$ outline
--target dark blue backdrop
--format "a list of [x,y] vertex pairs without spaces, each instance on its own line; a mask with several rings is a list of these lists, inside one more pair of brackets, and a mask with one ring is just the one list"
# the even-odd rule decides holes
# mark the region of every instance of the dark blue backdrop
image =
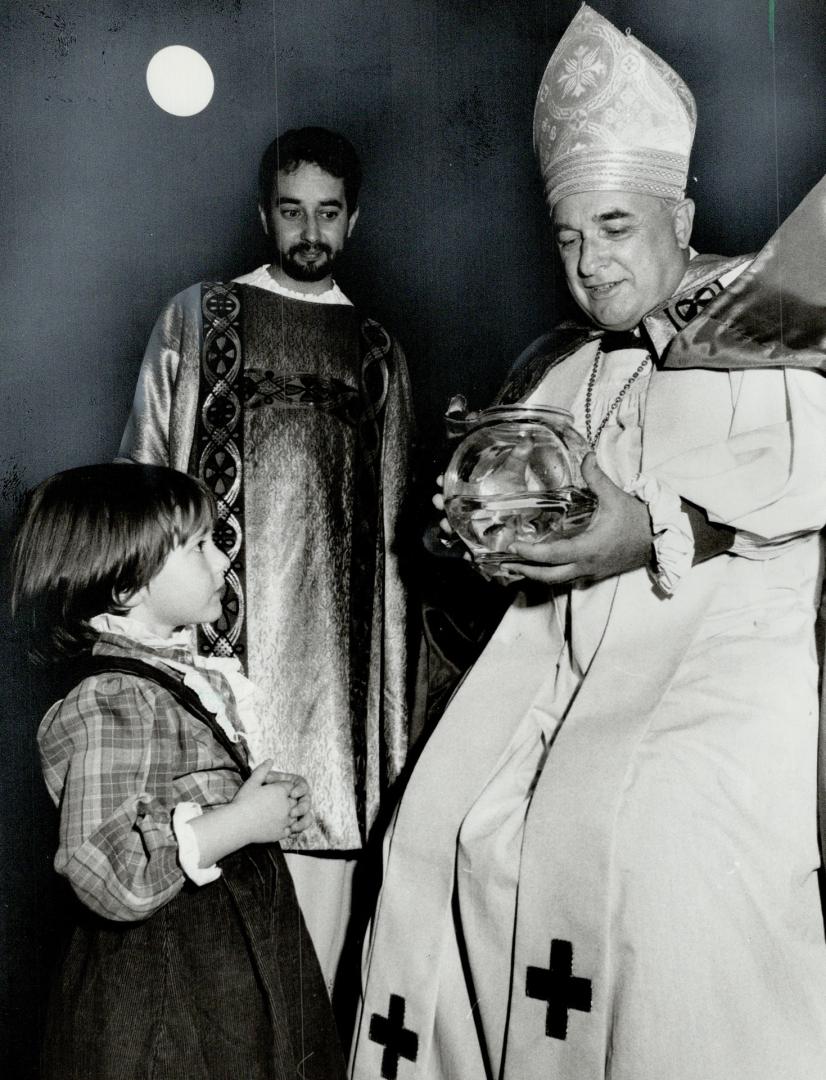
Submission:
[[[197,279],[236,275],[264,259],[255,213],[255,172],[259,152],[279,128],[317,122],[344,130],[362,152],[366,173],[361,218],[339,278],[347,292],[386,322],[407,346],[422,434],[422,472],[440,455],[440,413],[450,393],[460,389],[478,405],[490,397],[515,354],[557,317],[561,302],[531,146],[533,99],[544,64],[579,0],[195,0],[165,4],[145,0],[37,1],[0,5],[0,77],[4,178],[0,217],[0,526],[7,531],[23,489],[55,470],[112,456],[119,441],[143,345],[164,299]],[[696,247],[728,253],[755,248],[826,170],[825,7],[821,0],[594,0],[594,6],[663,55],[687,80],[697,96],[700,117],[689,192],[699,204]],[[33,751],[39,688],[24,671],[7,628],[0,701],[0,908],[3,957],[2,1011],[8,1076],[32,1076],[37,1019],[56,914],[50,872],[53,821],[45,801]],[[208,58],[216,77],[216,94],[207,111],[189,120],[168,116],[154,105],[145,90],[144,67],[158,47],[188,44]]]

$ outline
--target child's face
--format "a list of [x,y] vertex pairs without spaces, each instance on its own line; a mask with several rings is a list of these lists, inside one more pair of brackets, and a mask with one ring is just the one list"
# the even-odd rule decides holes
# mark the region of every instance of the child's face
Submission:
[[162,637],[168,637],[178,626],[212,622],[220,616],[225,573],[230,559],[215,546],[210,528],[204,528],[171,551],[161,568],[148,584],[136,594],[129,606],[128,616],[141,622]]

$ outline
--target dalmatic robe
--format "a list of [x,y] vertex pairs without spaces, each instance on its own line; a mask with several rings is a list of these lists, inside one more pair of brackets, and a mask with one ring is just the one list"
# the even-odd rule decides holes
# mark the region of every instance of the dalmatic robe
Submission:
[[[601,436],[597,458],[615,482],[628,483],[640,469],[736,530],[733,551],[692,567],[672,598],[661,594],[645,568],[574,590],[527,589],[519,595],[452,700],[418,761],[385,842],[385,877],[364,962],[364,999],[351,1062],[354,1080],[382,1077],[403,1080],[779,1080],[816,1080],[826,1074],[826,950],[817,878],[819,861],[816,814],[817,674],[813,626],[821,575],[820,530],[826,520],[826,381],[813,370],[662,370],[658,367],[626,394]],[[582,430],[585,389],[597,348],[590,340],[552,365],[538,348],[510,383],[521,400],[570,408]],[[595,414],[601,418],[640,359],[640,352],[629,349],[602,364],[595,388]],[[688,270],[684,310],[695,316],[690,300],[704,261]],[[646,327],[655,342],[662,326]]]
[[[256,755],[273,757],[275,768],[302,774],[311,785],[316,823],[293,843],[299,850],[353,852],[361,848],[387,785],[398,775],[406,756],[412,659],[408,648],[406,590],[399,523],[408,479],[412,408],[406,366],[399,346],[378,327],[390,347],[379,365],[374,365],[376,422],[365,435],[363,318],[350,306],[299,301],[250,286],[235,284],[241,310],[234,332],[242,353],[242,507],[245,640],[239,654],[260,693],[261,738]],[[200,284],[174,297],[158,319],[147,348],[119,457],[199,473],[199,447],[194,445],[199,409],[206,402],[201,377],[204,319]]]

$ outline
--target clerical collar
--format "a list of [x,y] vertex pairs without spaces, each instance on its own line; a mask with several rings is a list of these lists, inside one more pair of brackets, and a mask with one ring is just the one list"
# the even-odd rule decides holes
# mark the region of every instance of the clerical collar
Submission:
[[638,330],[632,330],[614,331],[610,330],[604,331],[600,339],[601,352],[606,353],[623,349],[644,349],[648,346]]

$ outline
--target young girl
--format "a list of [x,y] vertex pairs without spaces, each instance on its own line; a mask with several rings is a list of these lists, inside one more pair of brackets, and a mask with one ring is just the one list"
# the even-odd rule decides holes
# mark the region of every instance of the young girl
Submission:
[[188,475],[154,466],[101,465],[67,471],[44,482],[33,494],[15,547],[13,603],[32,637],[32,655],[74,665],[68,691],[45,715],[37,733],[44,776],[61,818],[56,866],[82,902],[66,955],[58,971],[47,1022],[43,1080],[244,1080],[304,1077],[329,1080],[345,1075],[325,987],[278,842],[308,825],[310,796],[302,778],[272,771],[268,760],[251,772],[231,680],[246,681],[192,654],[188,626],[218,618],[227,560],[212,541],[214,507],[208,491]]

